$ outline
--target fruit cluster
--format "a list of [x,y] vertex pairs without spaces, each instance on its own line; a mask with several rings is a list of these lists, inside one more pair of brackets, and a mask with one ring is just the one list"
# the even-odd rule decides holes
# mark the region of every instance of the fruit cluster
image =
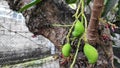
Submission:
[[[98,53],[96,49],[91,45],[87,43],[85,43],[83,50],[85,55],[87,58],[89,63],[93,64],[93,63],[97,62],[98,57]],[[78,20],[75,22],[74,29],[72,32],[72,36],[75,37],[81,37],[85,31],[85,29],[83,23]],[[70,56],[70,52],[72,48],[71,49],[71,44],[67,42],[62,48],[62,55],[65,57],[69,57]]]

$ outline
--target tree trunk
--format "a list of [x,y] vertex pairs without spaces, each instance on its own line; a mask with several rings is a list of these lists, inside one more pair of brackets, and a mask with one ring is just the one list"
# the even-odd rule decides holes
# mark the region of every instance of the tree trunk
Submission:
[[[65,27],[53,26],[55,24],[63,25],[72,24],[73,20],[74,22],[74,18],[72,18],[72,16],[75,12],[74,10],[70,9],[64,1],[65,0],[44,0],[32,8],[23,12],[23,14],[26,20],[26,25],[29,29],[34,35],[40,35],[40,34],[44,36],[53,42],[58,49],[59,49],[59,46],[65,43],[65,37],[68,32],[69,27]],[[76,65],[79,68],[114,68],[113,61],[113,54],[111,40],[106,39],[104,40],[103,36],[104,34],[108,36],[108,37],[110,36],[109,29],[107,28],[103,28],[107,25],[102,23],[98,24],[99,22],[98,18],[100,17],[102,10],[104,0],[94,0],[94,4],[91,16],[90,22],[88,28],[88,37],[89,43],[94,45],[97,49],[99,53],[99,58],[96,64],[89,64],[83,53],[83,49],[82,51],[83,45],[81,47],[78,56],[75,66],[75,68],[76,68]],[[7,0],[10,7],[12,9],[16,11],[17,11],[24,5],[24,1],[23,0],[19,1],[20,0]],[[99,27],[99,31],[97,31],[98,29]],[[70,64],[69,62],[68,65]],[[15,1],[17,2],[14,2]]]
[[90,21],[88,27],[88,32],[87,36],[89,41],[90,41],[91,44],[95,45],[97,43],[96,39],[97,41],[99,36],[98,35],[99,19],[100,18],[103,6],[104,0],[94,0],[93,5],[91,16]]
[[[90,21],[88,27],[88,31],[87,35],[89,43],[93,45],[98,49],[99,53],[99,59],[97,63],[98,67],[97,65],[97,68],[114,68],[113,61],[113,53],[112,46],[112,42],[110,38],[111,35],[110,34],[109,28],[105,28],[107,25],[107,23],[100,22],[99,19],[101,16],[102,11],[104,4],[104,0],[94,0],[93,5],[91,16]],[[102,61],[102,65],[101,63]],[[104,67],[103,65],[104,63]]]

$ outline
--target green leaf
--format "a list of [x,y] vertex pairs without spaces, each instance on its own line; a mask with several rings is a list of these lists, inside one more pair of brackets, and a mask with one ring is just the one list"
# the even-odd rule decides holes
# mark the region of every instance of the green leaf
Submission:
[[104,4],[108,3],[106,2],[110,0],[104,0]]
[[35,5],[40,2],[42,1],[40,0],[36,0],[22,7],[18,12],[22,12]]
[[118,1],[119,0],[106,0],[106,2],[103,13],[102,12],[102,17],[106,17],[106,16],[108,13],[115,5]]
[[65,3],[72,4],[77,2],[77,0],[76,0],[64,0],[67,2]]
[[87,0],[87,6],[89,4],[91,0]]
[[118,1],[118,5],[117,8],[118,6],[117,17],[119,20],[120,16],[120,0]]

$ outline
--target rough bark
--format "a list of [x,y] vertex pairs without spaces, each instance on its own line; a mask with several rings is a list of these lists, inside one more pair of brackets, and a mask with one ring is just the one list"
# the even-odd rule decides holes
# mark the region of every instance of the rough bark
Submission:
[[[22,14],[25,16],[26,20],[26,25],[29,29],[30,31],[36,35],[42,34],[42,35],[46,37],[54,43],[57,47],[65,42],[65,40],[64,40],[69,28],[59,27],[52,26],[51,24],[72,24],[73,19],[72,16],[74,14],[74,10],[70,9],[67,5],[63,0],[43,0],[42,2],[38,4],[34,7],[29,10],[27,10]],[[96,47],[99,53],[99,58],[96,64],[92,64],[94,65],[88,63],[87,60],[84,55],[82,50],[83,46],[81,46],[76,63],[77,66],[83,68],[114,68],[113,62],[113,58],[112,45],[110,40],[103,40],[102,36],[104,35],[102,34],[107,34],[109,37],[109,31],[108,27],[107,29],[102,29],[102,27],[104,28],[105,26],[105,24],[101,24],[101,25],[98,24],[99,22],[98,18],[100,17],[102,11],[103,3],[104,0],[94,0],[94,4],[91,16],[90,22],[88,28],[88,37],[89,43],[93,44],[94,45],[98,45],[94,47]],[[9,3],[10,8],[16,11],[20,8],[23,6],[18,7],[18,5],[16,5],[11,1],[16,1],[14,0],[7,0]],[[99,34],[98,29],[98,27],[101,32]],[[18,9],[16,8],[17,6],[18,8]],[[11,4],[12,3],[14,4]]]
[[88,32],[87,36],[89,41],[90,41],[91,44],[95,45],[97,43],[96,39],[97,41],[99,36],[98,35],[99,19],[100,18],[103,6],[104,0],[94,0],[93,5],[91,16],[90,21],[88,27]]
[[[73,20],[72,17],[73,13],[74,15],[74,10],[72,10],[61,0],[58,1],[54,0],[47,0],[43,1],[35,6],[29,10],[24,11],[23,14],[26,20],[26,25],[29,29],[34,35],[42,35],[51,40],[56,46],[57,47],[61,45],[63,40],[62,40],[65,36],[67,32],[67,29],[63,27],[52,26],[53,24],[64,25],[71,24]],[[12,9],[16,11],[18,10],[24,5],[24,1],[20,3],[23,3],[23,5],[22,4],[20,8],[19,5],[14,5],[16,6],[16,10],[15,7],[13,5],[15,4],[12,2],[13,0],[12,1],[8,0],[11,10]],[[11,4],[12,3],[14,4]],[[65,6],[67,7],[64,7]]]

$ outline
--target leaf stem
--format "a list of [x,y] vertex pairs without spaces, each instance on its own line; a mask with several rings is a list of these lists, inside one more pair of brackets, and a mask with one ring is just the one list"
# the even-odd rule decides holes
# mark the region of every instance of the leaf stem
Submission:
[[52,24],[52,26],[61,27],[71,27],[73,25],[64,25],[56,24]]

